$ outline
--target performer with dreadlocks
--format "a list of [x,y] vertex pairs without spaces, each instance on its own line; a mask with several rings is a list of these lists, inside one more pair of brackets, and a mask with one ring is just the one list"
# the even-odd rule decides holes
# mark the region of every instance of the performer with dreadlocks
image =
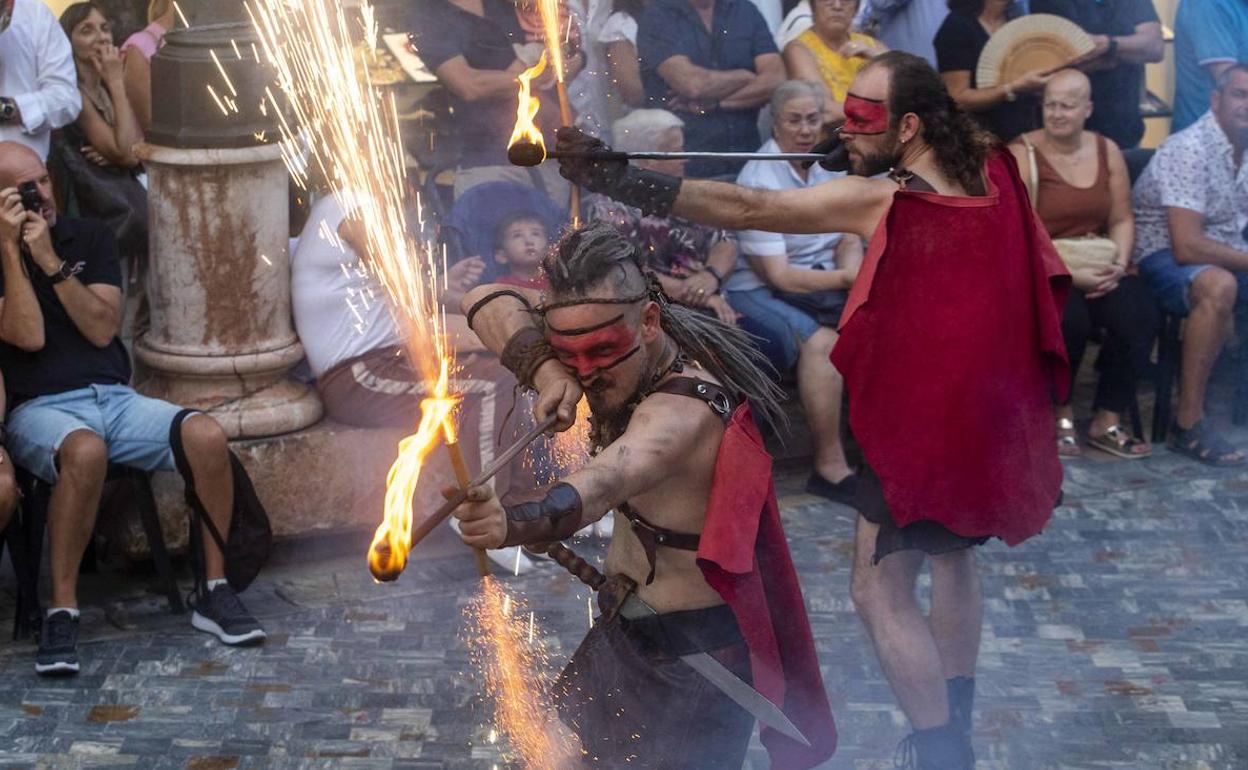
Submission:
[[[966,770],[975,764],[970,742],[971,710],[983,608],[972,546],[994,535],[1013,545],[1041,531],[1059,497],[1062,473],[1054,448],[1051,398],[1069,383],[1059,320],[1070,278],[1035,218],[1011,155],[982,134],[948,95],[936,72],[919,57],[894,51],[875,58],[855,79],[845,102],[844,145],[827,160],[846,160],[854,174],[813,188],[780,192],[751,190],[723,183],[677,179],[587,155],[606,147],[573,129],[560,132],[561,172],[573,182],[659,216],[671,214],[720,227],[795,233],[850,232],[871,240],[843,317],[832,360],[843,375],[850,401],[850,425],[867,462],[857,494],[858,521],[852,595],[888,679],[915,732],[904,743],[922,770]],[[925,617],[915,597],[916,579],[927,557],[932,563],[932,613]]]
[[541,502],[503,507],[486,488],[476,488],[457,513],[465,543],[485,548],[563,540],[614,507],[631,525],[616,526],[606,561],[607,584],[599,591],[600,616],[560,677],[554,692],[562,720],[580,737],[585,766],[723,770],[742,767],[754,717],[680,658],[704,651],[778,707],[808,740],[809,746],[769,728],[761,732],[777,769],[813,768],[834,752],[835,731],[798,582],[782,531],[771,478],[771,465],[750,410],[780,421],[777,390],[744,332],[667,300],[657,281],[643,273],[644,255],[610,226],[599,222],[566,234],[543,264],[551,286],[542,303],[536,294],[507,287],[478,287],[463,301],[470,325],[524,384],[540,392],[539,417],[557,411],[561,429],[570,426],[583,389],[592,411],[592,439],[597,453],[585,467],[553,486]]

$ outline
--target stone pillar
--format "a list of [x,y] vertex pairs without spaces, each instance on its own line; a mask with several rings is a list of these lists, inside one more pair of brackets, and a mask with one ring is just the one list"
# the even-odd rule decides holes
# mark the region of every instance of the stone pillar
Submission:
[[321,418],[322,407],[314,391],[286,376],[303,355],[291,318],[286,195],[288,176],[277,145],[227,149],[171,148],[144,144],[138,151],[148,171],[151,251],[147,282],[152,327],[135,343],[136,355],[152,374],[140,387],[145,393],[212,414],[232,438],[274,436],[307,427]]

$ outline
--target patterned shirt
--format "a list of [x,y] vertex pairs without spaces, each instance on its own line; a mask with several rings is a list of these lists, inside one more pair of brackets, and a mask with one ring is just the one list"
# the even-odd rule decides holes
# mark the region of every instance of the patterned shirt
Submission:
[[683,278],[703,268],[713,248],[722,241],[736,239],[733,235],[724,230],[698,224],[676,217],[663,218],[644,215],[638,210],[596,193],[587,199],[587,221],[605,221],[615,226],[620,233],[631,241],[640,245],[648,254],[647,266],[655,272],[674,277]]
[[1171,207],[1185,208],[1203,215],[1203,231],[1207,237],[1241,251],[1248,251],[1248,238],[1244,235],[1248,225],[1248,162],[1236,168],[1232,145],[1210,111],[1197,121],[1164,141],[1136,183],[1133,196],[1136,225],[1135,262],[1160,250],[1171,248],[1167,209]]

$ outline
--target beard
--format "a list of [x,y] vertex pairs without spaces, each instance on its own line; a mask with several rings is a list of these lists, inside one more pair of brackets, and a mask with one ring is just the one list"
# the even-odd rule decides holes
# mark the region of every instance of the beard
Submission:
[[902,148],[895,131],[889,130],[886,136],[886,146],[882,151],[870,154],[850,155],[851,170],[856,176],[871,177],[887,172],[896,166],[902,155]]
[[653,376],[654,363],[650,359],[648,351],[643,346],[637,353],[640,365],[637,378],[633,383],[630,392],[614,403],[609,403],[603,399],[607,390],[619,385],[618,379],[606,386],[601,378],[583,387],[591,413],[590,420],[590,443],[594,451],[601,450],[620,437],[627,428],[633,412],[640,401],[647,394],[643,392],[643,383],[650,382]]

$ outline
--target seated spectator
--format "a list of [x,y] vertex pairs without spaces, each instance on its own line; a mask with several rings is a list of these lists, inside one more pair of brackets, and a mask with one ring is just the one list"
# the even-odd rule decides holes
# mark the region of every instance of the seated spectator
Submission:
[[176,17],[173,0],[150,0],[147,11],[148,26],[129,36],[121,47],[125,77],[126,93],[138,119],[140,130],[146,131],[150,126],[152,118],[151,85],[151,59],[164,43],[164,36],[174,25]]
[[[381,287],[367,266],[367,238],[360,223],[346,216],[355,205],[354,195],[326,195],[315,204],[292,256],[292,306],[295,325],[328,415],[338,422],[361,427],[397,427],[411,430],[419,423],[420,401],[430,395],[426,377],[414,368],[406,350],[407,341]],[[528,427],[532,410],[511,404],[516,379],[483,347],[462,316],[456,312],[446,315],[448,333],[459,360],[449,388],[463,396],[459,440],[470,467],[482,467],[492,461],[497,442],[509,443]],[[444,453],[434,453],[420,479],[417,497],[433,511],[442,501],[438,489],[457,483]],[[447,277],[450,288],[444,305],[456,309],[463,294],[480,280],[486,263],[473,256],[453,265]],[[502,469],[494,485],[507,500],[536,488],[533,468],[525,465],[523,456]],[[509,570],[530,564],[515,548],[489,552],[492,559]]]
[[[4,446],[4,423],[0,419],[0,537],[3,537],[18,503],[19,497],[13,465]],[[2,374],[0,374],[0,415],[4,415],[7,409],[6,396]]]
[[1179,3],[1176,11],[1174,32],[1175,96],[1171,128],[1172,133],[1180,131],[1195,122],[1207,111],[1211,95],[1219,76],[1234,64],[1248,61],[1248,5],[1241,0],[1193,0]]
[[[456,135],[442,140],[456,142],[458,150],[457,169],[454,182],[455,198],[474,186],[490,181],[509,180],[538,187],[555,200],[568,201],[571,187],[559,176],[557,164],[547,163],[531,169],[511,165],[506,158],[507,145],[516,119],[518,98],[517,75],[537,61],[542,45],[530,46],[532,34],[518,16],[518,4],[509,0],[430,0],[413,4],[410,22],[412,39],[420,58],[450,92]],[[548,146],[553,146],[554,131],[559,125],[558,103],[554,92],[555,78],[552,66],[533,82],[542,104],[537,118]],[[565,58],[568,78],[579,71],[582,57],[578,52]]]
[[[1128,459],[1146,457],[1152,449],[1145,441],[1133,436],[1120,420],[1133,401],[1136,382],[1146,371],[1160,322],[1156,306],[1146,286],[1137,275],[1127,274],[1134,242],[1134,224],[1127,167],[1121,151],[1112,140],[1083,128],[1094,109],[1088,77],[1077,70],[1063,70],[1050,78],[1044,93],[1042,129],[1021,135],[1010,147],[1028,184],[1038,216],[1065,258],[1074,248],[1097,246],[1084,236],[1099,236],[1109,258],[1091,266],[1076,253],[1067,261],[1073,281],[1061,323],[1071,367],[1071,391],[1091,332],[1099,328],[1107,332],[1096,364],[1100,374],[1088,442],[1094,448]],[[1081,452],[1075,427],[1073,408],[1069,399],[1057,406],[1058,450],[1061,456],[1078,456]]]
[[1010,0],[948,0],[950,12],[938,30],[934,42],[938,69],[949,93],[963,109],[973,114],[981,126],[1006,142],[1035,127],[1039,110],[1037,95],[1044,87],[1048,77],[1035,72],[1024,75],[1011,82],[988,87],[978,87],[976,73],[980,56],[990,37],[1009,20]]
[[[666,218],[643,215],[641,211],[600,195],[591,195],[586,200],[589,221],[602,220],[610,223],[631,241],[648,253],[647,267],[653,271],[665,292],[673,301],[712,312],[725,323],[736,324],[736,314],[721,294],[723,282],[736,265],[737,245],[735,239],[725,231],[694,223],[674,216]],[[612,143],[614,149],[628,152],[646,150],[665,152],[678,152],[684,149],[683,122],[669,111],[647,109],[635,111],[614,124]],[[683,176],[684,160],[632,161],[636,166],[675,176]]]
[[1122,0],[1089,3],[1078,0],[1030,0],[1030,12],[1053,14],[1073,21],[1091,35],[1095,45],[1094,54],[1100,57],[1086,66],[1091,82],[1091,97],[1095,107],[1087,128],[1109,138],[1123,149],[1135,148],[1143,137],[1145,128],[1140,109],[1140,98],[1144,84],[1144,63],[1161,62],[1165,53],[1161,25],[1151,0]]
[[541,271],[541,263],[550,245],[550,241],[542,218],[537,213],[520,211],[505,217],[497,229],[495,234],[496,248],[494,259],[506,271],[497,278],[497,283],[541,290],[546,289],[549,283]]
[[[859,238],[837,234],[786,235],[747,230],[740,234],[742,252],[748,264],[735,271],[727,283],[727,300],[770,344],[764,347],[781,351],[773,362],[782,373],[797,366],[797,385],[815,446],[815,466],[807,483],[807,491],[847,505],[853,499],[858,477],[849,469],[840,437],[840,418],[843,384],[838,371],[829,364],[829,356],[837,337],[835,328],[863,254]],[[778,88],[772,100],[773,138],[762,146],[761,152],[809,152],[819,138],[824,110],[819,90],[805,81],[789,81]],[[797,163],[752,161],[745,166],[737,181],[744,186],[772,190],[806,189],[843,175],[815,165],[808,169]]]
[[81,108],[81,97],[75,85],[76,78],[70,44],[47,5],[40,0],[0,0],[0,35],[4,36],[0,49],[0,141],[15,141],[28,145],[44,159],[48,156],[52,131],[75,120]]
[[[638,41],[642,76],[648,102],[655,107],[664,107],[683,119],[686,147],[692,151],[751,151],[758,146],[758,109],[769,100],[772,92],[785,78],[785,67],[762,15],[750,0],[651,0],[639,21]],[[691,178],[736,175],[742,163],[723,160],[701,160],[690,162],[685,170]]]
[[66,178],[60,181],[67,185],[78,212],[82,217],[102,220],[112,228],[125,267],[132,278],[141,273],[140,267],[146,265],[148,238],[146,190],[135,176],[142,168],[132,149],[144,138],[126,91],[122,61],[113,41],[110,23],[96,4],[81,1],[67,7],[60,17],[61,26],[70,39],[84,107],[77,120],[65,128],[56,143],[53,164],[58,173],[64,170]]
[[609,98],[622,103],[620,107],[639,108],[645,103],[645,94],[642,83],[637,44],[638,20],[645,6],[645,0],[615,0],[611,14],[598,34],[597,41],[606,47],[606,55],[611,83],[615,86],[608,91]]
[[[93,529],[108,464],[114,462],[148,471],[176,469],[169,435],[180,406],[142,396],[128,386],[132,368],[118,334],[121,305],[120,274],[115,241],[103,223],[57,216],[48,172],[37,154],[24,145],[0,141],[0,361],[11,400],[7,437],[13,461],[52,487],[47,517],[52,596],[41,634],[35,671],[46,674],[78,672],[76,576]],[[229,532],[233,509],[233,478],[224,430],[208,415],[195,414],[181,423],[181,440],[203,505],[219,532]],[[191,624],[229,645],[263,640],[265,633],[224,580],[224,557],[204,528],[206,591],[197,593]],[[44,203],[38,213],[24,209],[17,188],[26,182],[35,182]]]
[[870,58],[888,49],[870,36],[851,31],[851,25],[858,7],[858,0],[813,0],[813,25],[783,49],[789,76],[815,84],[823,98],[825,123],[838,123],[844,120],[843,102],[854,77],[867,63]]
[[1211,465],[1241,465],[1246,455],[1232,446],[1205,421],[1204,404],[1210,371],[1230,332],[1233,318],[1241,320],[1248,307],[1248,184],[1242,159],[1248,144],[1248,64],[1236,64],[1223,72],[1211,97],[1211,110],[1190,127],[1165,139],[1135,185],[1134,202],[1137,236],[1135,255],[1140,272],[1165,312],[1185,316],[1177,409],[1170,442],[1171,449]]

